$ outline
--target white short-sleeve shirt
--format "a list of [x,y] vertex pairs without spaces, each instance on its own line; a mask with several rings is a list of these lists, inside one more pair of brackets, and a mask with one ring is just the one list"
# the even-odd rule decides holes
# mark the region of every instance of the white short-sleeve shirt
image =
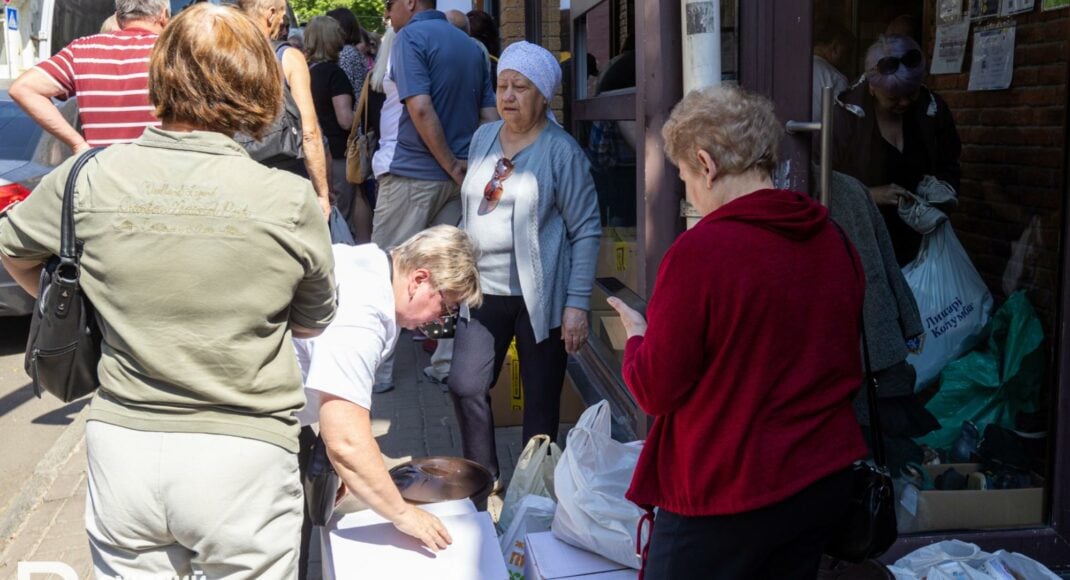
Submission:
[[332,246],[335,264],[335,276],[338,286],[338,308],[334,320],[322,334],[312,339],[293,339],[294,346],[302,374],[306,396],[306,406],[297,415],[302,425],[308,425],[319,421],[320,393],[326,393],[344,399],[370,410],[372,387],[376,370],[382,360],[392,352],[398,337],[394,300],[387,254],[373,244],[354,246],[338,244]]

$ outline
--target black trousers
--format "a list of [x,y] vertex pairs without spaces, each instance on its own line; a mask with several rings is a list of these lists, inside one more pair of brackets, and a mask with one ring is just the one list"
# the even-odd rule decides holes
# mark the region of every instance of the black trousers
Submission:
[[[299,580],[305,580],[308,575],[308,569],[310,557],[310,543],[313,527],[310,516],[307,499],[303,504],[303,516],[299,557],[299,565],[298,576]],[[316,432],[309,426],[303,426],[299,433],[299,446],[298,457],[300,478],[303,486],[305,479],[305,475],[308,471],[313,449],[316,441]]]
[[460,429],[464,456],[488,468],[497,479],[499,475],[490,392],[501,370],[511,340],[516,337],[524,399],[523,422],[523,443],[536,435],[545,434],[556,440],[559,425],[561,388],[566,370],[567,356],[559,327],[552,330],[546,340],[536,343],[530,320],[522,297],[485,295],[482,306],[472,311],[470,320],[458,320],[448,385]]
[[658,510],[651,536],[645,576],[645,580],[665,580],[685,578],[700,578],[712,580],[765,579],[787,580],[792,579],[811,580],[817,577],[821,556],[825,546],[846,511],[851,491],[852,475],[849,469],[819,480],[795,495],[776,504],[744,513],[721,516],[686,517],[664,510]]

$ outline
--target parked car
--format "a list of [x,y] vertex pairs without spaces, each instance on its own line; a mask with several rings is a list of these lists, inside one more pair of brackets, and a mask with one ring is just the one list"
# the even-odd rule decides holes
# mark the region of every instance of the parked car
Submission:
[[[9,97],[6,86],[0,85],[0,132],[4,137],[0,141],[0,211],[28,196],[43,177],[72,154],[71,149],[41,128]],[[0,317],[26,315],[32,311],[34,300],[18,286],[4,268],[0,266]],[[63,114],[72,125],[77,127],[77,105],[74,98],[57,104]]]

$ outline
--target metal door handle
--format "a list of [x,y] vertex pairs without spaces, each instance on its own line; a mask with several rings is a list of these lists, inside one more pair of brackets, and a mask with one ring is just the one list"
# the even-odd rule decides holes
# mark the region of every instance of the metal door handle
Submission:
[[786,124],[786,129],[789,133],[820,132],[820,151],[821,155],[819,200],[823,205],[828,206],[830,199],[830,183],[831,165],[829,159],[831,152],[832,124],[832,87],[823,87],[821,95],[821,120],[808,122],[788,120]]

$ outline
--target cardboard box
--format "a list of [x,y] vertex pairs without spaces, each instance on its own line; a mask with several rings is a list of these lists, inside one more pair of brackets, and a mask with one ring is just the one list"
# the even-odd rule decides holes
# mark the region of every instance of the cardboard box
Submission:
[[596,277],[614,277],[618,279],[634,291],[638,286],[638,265],[637,242],[634,228],[604,228],[600,244],[598,261],[596,268]]
[[[917,532],[934,530],[1006,528],[1038,525],[1044,523],[1044,484],[1037,478],[1038,487],[1004,490],[931,490],[919,491],[911,485],[905,490],[900,500],[901,508],[898,512],[901,532]],[[952,467],[964,475],[980,470],[980,464],[945,464],[924,467],[933,479]]]
[[440,517],[454,541],[449,548],[434,554],[428,551],[415,539],[399,531],[390,523],[368,510],[333,518],[322,531],[324,579],[369,578],[423,578],[467,580],[474,578],[508,578],[492,520],[487,512],[476,512],[471,500],[466,499],[420,506]]
[[590,580],[636,580],[639,572],[590,552],[574,547],[555,538],[550,531],[526,535],[526,552],[524,562],[524,580],[561,580],[565,579]]
[[619,316],[615,312],[610,316],[605,316],[600,319],[600,336],[605,344],[611,348],[616,355],[619,362],[622,362],[625,348],[628,338],[625,328]]
[[[514,340],[510,347],[497,380],[490,393],[495,427],[519,426],[523,424],[523,392],[519,361]],[[575,423],[585,408],[577,390],[567,372],[562,388],[560,403],[560,423]]]

